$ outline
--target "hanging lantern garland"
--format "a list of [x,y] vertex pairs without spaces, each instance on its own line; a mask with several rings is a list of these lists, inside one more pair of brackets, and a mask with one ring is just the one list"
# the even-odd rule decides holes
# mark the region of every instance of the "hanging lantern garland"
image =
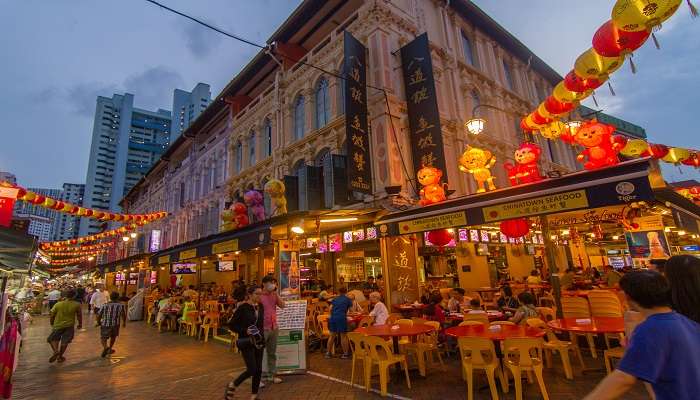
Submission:
[[104,242],[87,245],[80,245],[79,247],[75,247],[75,245],[56,245],[52,244],[58,242],[45,242],[40,245],[41,249],[46,252],[59,251],[86,251],[102,249],[106,249],[114,246],[116,242]]
[[126,214],[112,213],[102,210],[87,208],[58,200],[34,192],[20,186],[14,185],[8,182],[0,182],[0,186],[18,188],[17,200],[21,200],[37,206],[64,213],[67,213],[75,216],[95,219],[103,221],[128,222],[143,222],[148,223],[167,216],[167,212],[160,212],[145,214]]
[[42,248],[54,248],[74,245],[91,242],[107,238],[109,237],[122,235],[137,228],[139,226],[146,224],[146,221],[133,224],[125,225],[121,227],[100,233],[68,240],[42,243]]
[[[559,120],[577,108],[581,101],[592,95],[594,91],[608,81],[609,76],[620,68],[625,60],[629,60],[633,73],[637,70],[631,59],[633,52],[639,48],[651,37],[658,49],[658,42],[652,33],[660,28],[662,23],[672,16],[678,9],[683,0],[659,0],[652,2],[645,0],[617,0],[611,13],[611,19],[598,28],[592,39],[592,46],[576,59],[574,67],[559,84],[554,87],[552,94],[533,111],[521,120],[520,127],[527,132],[540,133],[545,139],[560,139],[569,143],[575,143],[578,126],[563,123]],[[613,136],[611,146],[618,149],[620,154],[627,157],[649,157],[678,165],[684,165],[700,168],[700,151],[696,150],[649,143],[641,139],[629,139],[619,136]],[[692,16],[696,17],[698,12],[691,2],[687,0]],[[607,82],[613,96],[612,86]]]

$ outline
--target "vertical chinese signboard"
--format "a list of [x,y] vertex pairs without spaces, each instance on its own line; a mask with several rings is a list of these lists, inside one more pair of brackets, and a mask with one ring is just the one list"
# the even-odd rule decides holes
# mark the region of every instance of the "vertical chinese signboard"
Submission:
[[360,42],[345,30],[344,37],[344,95],[346,122],[346,131],[348,154],[347,160],[348,182],[350,190],[367,194],[372,194],[372,184],[369,139],[366,82],[366,49]]
[[[401,48],[401,57],[409,120],[412,149],[414,172],[425,166],[432,166],[446,172],[446,167],[440,120],[427,33],[424,33],[408,44]],[[445,173],[444,180],[448,181]]]
[[0,226],[10,227],[12,218],[14,204],[17,196],[18,190],[17,188],[4,187],[0,187]]
[[392,304],[397,304],[413,302],[419,299],[419,292],[418,287],[419,281],[417,270],[415,252],[413,244],[415,237],[414,235],[401,235],[384,238],[387,241],[388,269],[390,276],[390,281],[391,291],[390,296]]

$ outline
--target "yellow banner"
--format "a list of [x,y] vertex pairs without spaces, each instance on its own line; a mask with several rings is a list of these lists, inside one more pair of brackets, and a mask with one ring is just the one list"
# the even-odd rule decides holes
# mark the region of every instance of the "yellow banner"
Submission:
[[227,241],[222,242],[212,245],[212,253],[217,254],[238,251],[238,239],[232,239]]
[[170,255],[164,255],[166,256],[162,256],[158,257],[158,264],[166,264],[170,262]]
[[577,190],[558,194],[540,197],[502,204],[483,208],[483,214],[485,222],[524,217],[538,214],[551,213],[582,208],[588,207],[588,203],[585,190]]
[[462,211],[456,212],[442,215],[411,220],[399,223],[399,233],[402,234],[432,230],[436,229],[449,228],[468,225],[467,224],[466,214]]
[[663,231],[665,227],[663,221],[662,215],[650,215],[652,216],[647,216],[635,218],[629,222],[637,224],[638,228],[629,230],[632,231]]
[[185,251],[181,251],[179,254],[179,260],[184,260],[196,257],[197,255],[197,250],[195,247],[194,249],[190,249]]

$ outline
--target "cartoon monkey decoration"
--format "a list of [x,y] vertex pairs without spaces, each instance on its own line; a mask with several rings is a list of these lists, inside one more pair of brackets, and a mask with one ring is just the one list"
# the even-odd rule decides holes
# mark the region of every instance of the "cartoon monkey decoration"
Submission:
[[585,147],[585,150],[576,157],[578,161],[584,163],[584,168],[588,170],[593,170],[614,165],[619,163],[618,153],[624,145],[614,140],[612,135],[616,127],[592,120],[583,124],[576,132],[573,136],[573,140],[578,144]]
[[519,148],[515,151],[514,156],[516,163],[515,165],[507,161],[504,166],[507,172],[511,186],[516,186],[522,184],[530,183],[539,181],[543,179],[538,167],[538,163],[541,153],[541,148],[536,144],[527,142],[521,144]]
[[269,197],[271,201],[272,208],[271,213],[269,217],[279,216],[287,213],[287,201],[285,195],[286,188],[284,184],[281,180],[275,179],[271,179],[264,185],[264,191]]
[[446,200],[446,195],[444,185],[441,181],[443,173],[440,169],[430,166],[424,166],[418,171],[417,176],[418,182],[423,186],[420,190],[420,205],[424,206],[439,203]]
[[496,190],[494,182],[494,177],[491,175],[490,168],[495,164],[496,160],[492,153],[487,150],[467,145],[467,147],[459,159],[459,167],[460,171],[471,173],[476,181],[478,185],[477,193],[482,193],[486,191],[486,186],[488,186],[488,190]]

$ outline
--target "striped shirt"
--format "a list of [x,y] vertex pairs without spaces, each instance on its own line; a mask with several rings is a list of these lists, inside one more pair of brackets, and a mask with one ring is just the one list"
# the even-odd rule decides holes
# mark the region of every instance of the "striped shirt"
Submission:
[[108,327],[118,326],[120,319],[122,319],[125,313],[125,305],[121,303],[114,302],[110,302],[105,304],[100,308],[99,312],[100,318],[101,316],[100,322],[101,326]]

